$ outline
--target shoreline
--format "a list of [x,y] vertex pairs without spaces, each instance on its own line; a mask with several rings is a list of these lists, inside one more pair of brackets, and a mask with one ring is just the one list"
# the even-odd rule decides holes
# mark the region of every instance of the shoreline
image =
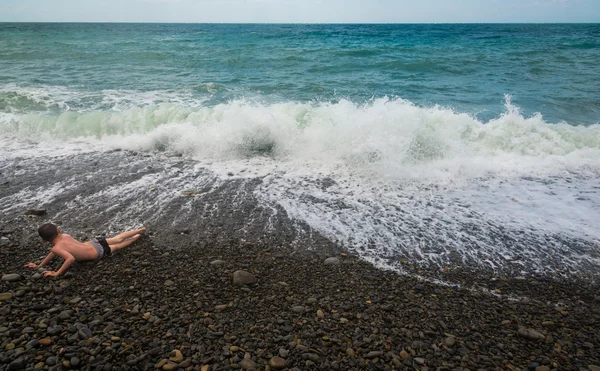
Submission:
[[[496,277],[484,272],[455,274],[463,286],[457,287],[438,285],[409,276],[381,270],[339,249],[302,250],[267,242],[228,238],[221,229],[212,230],[213,236],[189,245],[186,235],[171,234],[172,246],[157,243],[162,232],[153,233],[104,261],[76,263],[65,276],[52,280],[37,278],[36,272],[21,268],[25,263],[46,253],[34,234],[42,218],[21,216],[1,222],[4,239],[1,251],[1,274],[18,273],[23,280],[0,283],[0,293],[10,293],[12,298],[1,303],[0,341],[5,354],[0,358],[0,369],[85,369],[128,370],[176,370],[278,369],[281,365],[289,369],[465,369],[589,369],[600,365],[600,339],[596,333],[600,320],[598,287],[595,283],[527,277],[520,279]],[[257,284],[233,287],[231,275],[238,270],[250,271],[257,279]],[[493,294],[467,288],[468,283],[488,288]],[[324,265],[327,257],[339,258],[340,265]]]

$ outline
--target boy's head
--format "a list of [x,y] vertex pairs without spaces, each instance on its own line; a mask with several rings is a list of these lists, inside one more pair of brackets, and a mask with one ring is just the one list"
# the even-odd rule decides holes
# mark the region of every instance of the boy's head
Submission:
[[44,241],[51,242],[60,234],[60,230],[53,224],[51,223],[47,223],[42,225],[38,228],[38,232],[40,236]]

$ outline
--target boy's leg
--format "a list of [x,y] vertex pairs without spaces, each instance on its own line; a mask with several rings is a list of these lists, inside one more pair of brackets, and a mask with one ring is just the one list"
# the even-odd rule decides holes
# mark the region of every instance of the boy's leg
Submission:
[[143,227],[137,230],[133,230],[124,232],[114,237],[108,238],[106,239],[108,244],[111,245],[115,245],[124,242],[125,240],[134,236],[137,234],[143,234],[145,231],[145,227]]
[[139,234],[135,234],[122,242],[114,244],[109,243],[109,246],[111,250],[111,253],[114,253],[119,250],[131,244],[141,237],[143,235]]

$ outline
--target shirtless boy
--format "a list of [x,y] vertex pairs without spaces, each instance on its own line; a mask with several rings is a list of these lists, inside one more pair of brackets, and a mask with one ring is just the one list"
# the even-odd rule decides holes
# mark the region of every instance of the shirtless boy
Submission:
[[47,264],[57,256],[63,258],[64,262],[58,271],[46,271],[42,274],[46,277],[53,277],[61,274],[68,270],[72,263],[76,261],[97,260],[109,255],[131,244],[142,236],[145,231],[145,228],[125,232],[111,238],[98,237],[87,242],[83,243],[76,240],[70,235],[62,233],[60,229],[51,223],[47,223],[38,228],[38,233],[43,240],[52,243],[51,251],[45,259],[38,265],[34,263],[27,263],[24,267],[31,268],[38,268]]

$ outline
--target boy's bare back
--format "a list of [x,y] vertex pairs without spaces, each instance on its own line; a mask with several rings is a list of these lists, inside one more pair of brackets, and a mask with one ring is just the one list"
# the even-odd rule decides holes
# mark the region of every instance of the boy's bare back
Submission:
[[59,239],[52,248],[51,251],[57,255],[63,257],[63,252],[67,252],[75,258],[75,261],[80,261],[93,260],[97,259],[97,253],[95,249],[90,242],[83,243],[74,239],[72,236],[62,233]]

